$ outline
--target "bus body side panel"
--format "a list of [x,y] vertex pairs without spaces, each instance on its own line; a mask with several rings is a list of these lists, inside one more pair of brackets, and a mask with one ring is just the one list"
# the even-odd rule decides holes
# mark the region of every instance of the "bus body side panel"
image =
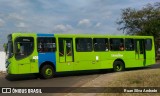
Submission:
[[114,60],[112,60],[112,58],[110,56],[110,51],[106,51],[102,52],[94,52],[94,61],[97,63],[98,67],[96,65],[94,69],[108,69],[113,68],[113,64]]
[[138,67],[143,67],[144,65],[143,64],[143,60],[142,62],[143,58],[142,60],[136,59],[136,55],[135,50],[131,51],[125,51],[124,59],[125,61],[124,60],[125,64],[125,68],[129,68]]
[[[38,55],[38,59],[39,69],[41,65],[46,62],[49,62],[55,65],[53,66],[56,67],[56,59],[55,52],[42,52],[40,53],[39,51]],[[54,34],[37,34],[37,37],[54,37]],[[55,71],[56,71],[56,70],[55,69]]]
[[[100,60],[96,60],[96,56],[95,56],[94,52],[76,52],[75,55],[76,65],[75,63],[74,70],[87,70],[96,69],[100,69],[100,62],[97,62]],[[99,54],[97,54],[97,59],[99,59]]]
[[102,62],[101,65],[101,69],[104,69],[113,68],[114,61],[117,60],[122,60],[125,64],[125,68],[134,67],[142,66],[142,64],[140,65],[139,63],[135,63],[135,54],[134,56],[135,52],[133,51],[109,51],[107,54],[109,55],[103,55],[102,58],[103,58],[101,62]]
[[151,50],[146,50],[146,66],[151,65],[156,63],[155,60],[156,60],[155,57],[155,49],[154,45],[155,47],[154,43],[154,39],[152,37],[152,46]]
[[[34,40],[34,51],[32,56],[30,60],[31,64],[31,73],[38,73],[39,72],[38,65],[38,58],[35,57],[38,57],[37,46],[37,35],[35,33]],[[33,60],[33,61],[32,62],[32,60]]]
[[55,53],[38,53],[38,58],[39,68],[41,65],[42,64],[46,62],[52,62],[50,63],[54,64],[54,66],[56,66],[56,62],[55,57],[56,59]]

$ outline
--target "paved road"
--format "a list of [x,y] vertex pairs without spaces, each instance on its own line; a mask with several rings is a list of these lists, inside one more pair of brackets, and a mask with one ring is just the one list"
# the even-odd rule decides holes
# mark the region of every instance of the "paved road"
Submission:
[[[4,76],[0,77],[0,87],[77,87],[82,85],[96,78],[102,74],[107,74],[109,75],[116,74],[116,73],[105,71],[102,72],[97,71],[91,72],[90,72],[86,74],[86,73],[84,74],[83,72],[83,75],[78,75],[82,73],[72,75],[72,77],[70,74],[64,75],[60,75],[57,77],[52,79],[44,80],[37,78],[33,75],[13,76]],[[160,68],[160,64],[156,64],[147,68],[143,68],[145,71],[145,69],[149,69]],[[12,78],[13,79],[8,79],[8,78]],[[132,70],[136,70],[138,69],[134,69]],[[0,95],[1,96],[1,93]]]
[[[14,76],[4,76],[0,77],[0,87],[77,87],[82,85],[96,78],[101,74],[103,73],[98,74],[100,73],[98,72],[94,72],[94,74],[89,73],[85,74],[83,73],[84,75],[75,74],[71,76],[67,74],[68,75],[59,75],[58,77],[51,79],[44,80],[42,79],[37,78],[33,75]],[[66,94],[68,93],[63,93],[59,94],[36,94],[38,95],[34,94],[30,94],[30,96],[36,96],[34,95],[39,96],[61,96]],[[22,94],[0,94],[0,96],[2,95],[5,96],[21,96]],[[28,96],[27,94],[23,94],[23,95],[24,96]],[[65,88],[64,90],[66,90]]]
[[32,75],[26,75],[14,76],[10,76],[0,77],[0,86],[7,87],[25,87],[23,86],[28,87],[36,87],[34,86],[39,87],[76,87],[81,85],[89,81],[94,79],[100,75],[98,74],[87,74],[83,75],[79,75],[67,76],[68,75],[64,76],[58,76],[52,79],[43,80],[43,79],[36,78],[36,76]]

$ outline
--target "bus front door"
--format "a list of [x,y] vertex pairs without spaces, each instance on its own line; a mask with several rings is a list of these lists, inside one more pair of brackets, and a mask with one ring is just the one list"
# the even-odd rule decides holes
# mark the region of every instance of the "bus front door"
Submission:
[[144,39],[136,39],[135,42],[135,54],[137,62],[135,62],[139,65],[137,66],[145,66],[146,56],[145,44]]
[[73,62],[73,46],[72,39],[70,38],[59,38],[59,61],[60,63],[65,62]]

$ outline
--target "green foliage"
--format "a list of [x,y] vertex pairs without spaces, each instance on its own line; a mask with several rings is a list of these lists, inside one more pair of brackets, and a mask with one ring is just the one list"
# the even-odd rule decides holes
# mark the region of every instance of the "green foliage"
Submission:
[[122,9],[121,19],[116,22],[116,23],[121,26],[117,29],[119,30],[123,30],[124,33],[131,35],[142,35],[153,36],[156,38],[154,39],[159,38],[160,30],[160,2],[157,2],[152,5],[150,4],[145,5],[142,9],[138,10],[133,8],[130,8]]

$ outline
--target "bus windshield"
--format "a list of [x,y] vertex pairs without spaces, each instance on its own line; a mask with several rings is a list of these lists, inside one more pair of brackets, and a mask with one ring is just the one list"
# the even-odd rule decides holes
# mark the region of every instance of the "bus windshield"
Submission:
[[7,58],[11,58],[13,54],[13,45],[12,41],[8,41],[7,46],[7,51],[6,49],[7,53],[6,51],[7,55]]
[[34,41],[32,40],[35,40],[31,37],[19,37],[15,39],[15,48],[14,46],[15,50],[15,58],[18,59],[22,59],[30,55],[31,55],[32,51],[33,52],[34,47],[33,44],[34,46]]

